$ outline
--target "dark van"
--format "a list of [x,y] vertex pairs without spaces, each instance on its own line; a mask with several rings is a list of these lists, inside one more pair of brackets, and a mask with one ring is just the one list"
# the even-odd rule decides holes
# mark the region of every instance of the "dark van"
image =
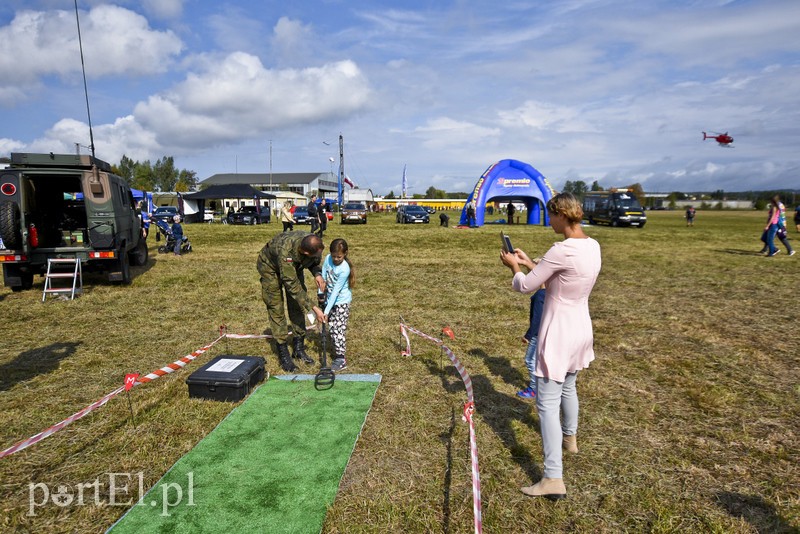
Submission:
[[644,210],[632,190],[625,190],[613,189],[608,191],[594,191],[586,193],[583,202],[584,218],[588,220],[589,224],[607,224],[614,227],[621,226],[636,226],[640,228],[644,227],[647,219]]

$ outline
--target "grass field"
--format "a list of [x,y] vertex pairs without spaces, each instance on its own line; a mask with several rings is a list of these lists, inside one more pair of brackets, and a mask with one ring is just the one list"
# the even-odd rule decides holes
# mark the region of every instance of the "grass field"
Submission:
[[[581,410],[578,438],[581,454],[564,462],[569,499],[558,503],[527,498],[518,489],[541,477],[541,443],[534,406],[514,395],[526,380],[521,337],[527,327],[528,297],[510,291],[510,273],[499,261],[498,225],[473,230],[396,224],[391,216],[371,216],[368,225],[330,226],[325,238],[346,237],[358,276],[348,338],[348,372],[382,374],[383,380],[324,527],[323,532],[472,532],[472,506],[468,430],[459,415],[465,396],[460,379],[433,344],[412,337],[413,358],[400,357],[399,319],[436,337],[449,324],[457,338],[447,342],[464,363],[474,382],[485,532],[797,532],[800,527],[800,359],[798,355],[800,255],[765,258],[757,255],[765,213],[699,211],[693,228],[686,228],[680,212],[651,212],[645,229],[587,228],[603,247],[603,268],[590,301],[597,359],[578,379]],[[14,293],[0,288],[0,450],[49,427],[121,385],[125,373],[152,371],[216,339],[220,323],[234,333],[262,333],[267,323],[254,263],[260,247],[281,228],[275,224],[258,226],[186,225],[195,252],[183,257],[156,254],[152,235],[148,266],[134,269],[133,285],[124,288],[87,275],[85,293],[74,301],[41,301],[42,281],[37,278],[33,291]],[[79,485],[108,480],[108,473],[130,473],[148,489],[231,410],[231,404],[189,400],[184,379],[198,366],[219,354],[265,355],[272,374],[281,372],[265,341],[230,341],[220,343],[184,370],[131,391],[137,427],[133,427],[124,395],[51,437],[0,462],[0,531],[102,532],[124,513],[126,506],[111,506],[107,483],[100,503],[30,506],[30,484],[73,491]],[[504,226],[514,244],[533,255],[543,253],[557,238],[548,227]]]

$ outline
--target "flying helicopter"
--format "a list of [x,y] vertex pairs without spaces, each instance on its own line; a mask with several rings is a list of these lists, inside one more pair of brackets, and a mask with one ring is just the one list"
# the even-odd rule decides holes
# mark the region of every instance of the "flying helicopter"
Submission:
[[729,147],[734,140],[727,132],[723,133],[713,132],[711,133],[715,135],[709,135],[705,132],[701,132],[703,133],[703,140],[709,139],[713,139],[718,142],[719,145],[723,147]]

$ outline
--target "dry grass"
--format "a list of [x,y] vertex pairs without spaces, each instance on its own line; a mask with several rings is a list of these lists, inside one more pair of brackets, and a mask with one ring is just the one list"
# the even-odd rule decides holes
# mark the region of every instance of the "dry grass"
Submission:
[[[597,360],[579,376],[581,454],[564,463],[570,499],[556,504],[525,498],[517,489],[541,476],[541,446],[535,409],[514,394],[525,383],[524,346],[517,340],[526,328],[528,299],[510,291],[509,272],[499,264],[499,227],[488,225],[478,230],[396,225],[391,217],[371,217],[368,226],[330,226],[328,236],[348,239],[358,276],[348,345],[350,372],[378,372],[385,376],[323,531],[328,532],[470,532],[473,526],[467,427],[459,417],[464,394],[459,377],[431,344],[412,336],[413,359],[399,357],[398,317],[435,336],[446,323],[457,333],[450,344],[474,378],[485,532],[793,532],[800,528],[800,374],[797,346],[799,313],[796,301],[800,256],[758,257],[762,213],[701,211],[693,228],[686,228],[679,212],[653,212],[645,229],[589,228],[602,245],[604,266],[590,303],[595,327]],[[115,287],[98,278],[87,278],[86,294],[72,302],[41,302],[41,280],[27,293],[0,289],[3,343],[0,352],[0,447],[4,448],[61,420],[120,385],[125,372],[149,372],[215,339],[219,323],[238,333],[260,333],[267,324],[254,264],[257,252],[279,225],[249,227],[191,225],[186,228],[196,251],[182,258],[156,254],[129,287]],[[222,353],[267,355],[270,372],[280,371],[265,342],[231,341],[217,346],[188,369],[132,391],[137,427],[131,426],[124,396],[39,444],[0,461],[0,530],[102,532],[126,509],[112,506],[43,506],[27,517],[29,483],[76,486],[113,472],[143,472],[147,488],[218,423],[232,406],[188,399],[184,378],[201,363]],[[516,246],[541,254],[557,238],[547,228],[504,226]]]

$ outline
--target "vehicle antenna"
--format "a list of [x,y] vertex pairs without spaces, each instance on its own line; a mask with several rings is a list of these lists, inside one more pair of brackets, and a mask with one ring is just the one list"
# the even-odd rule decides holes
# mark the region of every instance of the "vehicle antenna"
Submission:
[[87,112],[89,128],[90,142],[90,147],[93,161],[95,158],[95,146],[93,138],[93,133],[90,110],[89,104],[88,89],[86,77],[84,58],[81,35],[77,0],[74,0],[75,9],[77,26],[81,61]]

